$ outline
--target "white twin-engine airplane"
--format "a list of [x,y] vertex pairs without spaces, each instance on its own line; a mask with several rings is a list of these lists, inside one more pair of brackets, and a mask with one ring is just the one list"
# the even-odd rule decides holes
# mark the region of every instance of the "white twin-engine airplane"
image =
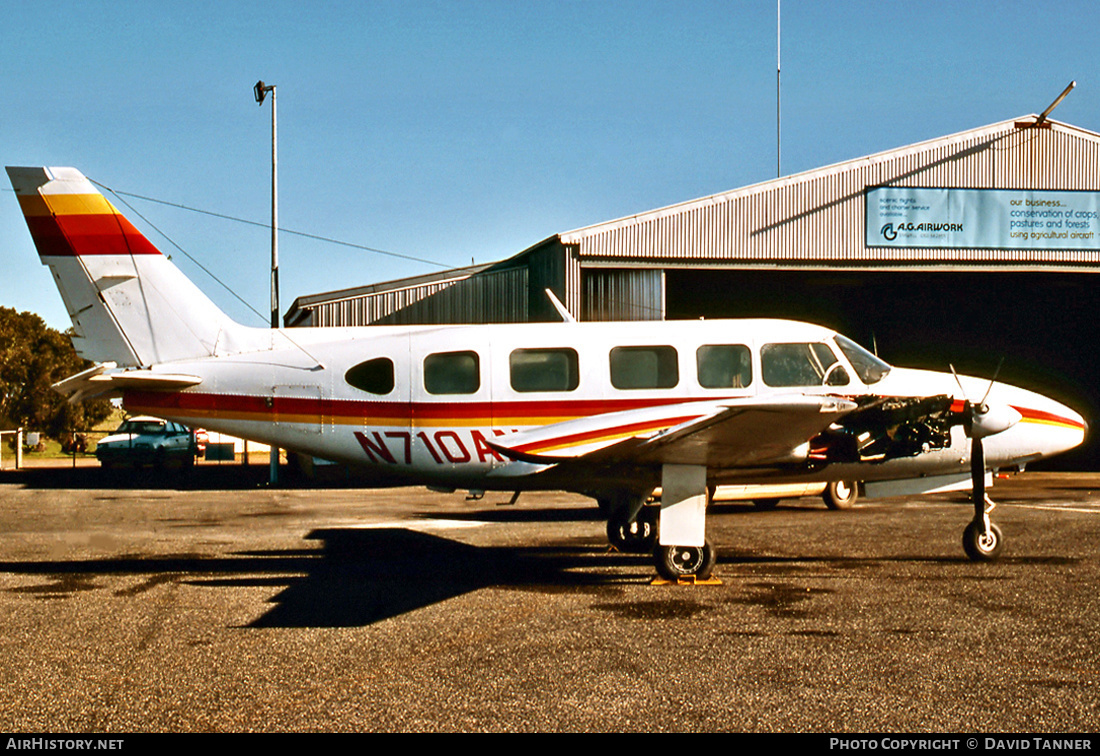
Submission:
[[[73,168],[7,168],[42,262],[49,266],[73,321],[77,352],[99,364],[55,386],[73,399],[120,394],[127,409],[256,440],[319,458],[369,468],[382,481],[479,490],[567,490],[593,496],[609,518],[608,536],[620,549],[654,553],[658,572],[667,579],[708,577],[716,558],[705,536],[705,513],[715,485],[854,480],[885,495],[973,487],[974,517],[963,536],[966,553],[976,561],[995,558],[1004,544],[984,489],[991,470],[1014,468],[1081,444],[1088,426],[1079,414],[1047,397],[995,381],[892,367],[842,335],[816,325],[778,320],[743,320],[577,323],[561,308],[565,323],[442,326],[275,329],[244,327],[225,315],[101,195],[83,175]],[[661,506],[644,506],[659,486]]]

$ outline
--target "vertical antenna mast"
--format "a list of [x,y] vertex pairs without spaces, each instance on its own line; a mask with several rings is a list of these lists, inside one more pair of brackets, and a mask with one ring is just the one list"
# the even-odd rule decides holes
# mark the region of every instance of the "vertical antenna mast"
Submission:
[[777,0],[777,177],[781,177],[781,111],[780,86],[781,60],[780,56],[781,48],[781,29],[780,25],[781,17],[781,0]]

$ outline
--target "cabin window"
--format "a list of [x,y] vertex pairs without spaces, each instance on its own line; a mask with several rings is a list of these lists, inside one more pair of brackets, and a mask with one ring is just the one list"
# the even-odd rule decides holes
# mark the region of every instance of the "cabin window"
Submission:
[[429,354],[424,361],[424,386],[429,394],[474,394],[480,389],[480,371],[478,353],[470,351]]
[[369,360],[355,365],[346,372],[344,378],[348,384],[360,390],[377,395],[389,394],[394,389],[395,383],[394,362],[388,358],[382,357]]
[[744,388],[750,386],[752,379],[751,356],[750,350],[745,345],[703,345],[697,351],[697,371],[699,384],[704,388]]
[[849,384],[850,379],[846,370],[826,343],[806,343],[768,344],[761,349],[761,364],[764,383],[772,387],[817,386],[844,386]]
[[610,364],[611,384],[618,389],[641,389],[672,388],[678,384],[678,375],[677,352],[672,346],[642,346],[638,347],[616,347],[610,351]]
[[555,348],[551,349],[518,349],[511,352],[509,360],[511,387],[518,392],[563,391],[573,391],[579,386],[579,368],[577,352],[571,348]]

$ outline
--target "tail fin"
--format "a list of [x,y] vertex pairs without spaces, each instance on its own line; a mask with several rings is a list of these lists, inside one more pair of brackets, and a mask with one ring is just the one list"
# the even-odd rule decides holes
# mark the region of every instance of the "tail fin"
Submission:
[[233,335],[248,330],[232,321],[150,242],[75,168],[6,168],[42,262],[48,265],[67,307],[75,330],[74,345],[80,355],[97,362],[113,361],[122,366],[142,366],[208,356],[232,348]]

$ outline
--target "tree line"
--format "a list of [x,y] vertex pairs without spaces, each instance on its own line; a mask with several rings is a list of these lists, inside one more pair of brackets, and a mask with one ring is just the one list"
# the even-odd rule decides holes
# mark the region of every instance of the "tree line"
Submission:
[[71,331],[64,333],[48,327],[39,315],[0,306],[0,429],[23,427],[29,431],[38,431],[58,440],[71,430],[86,431],[108,417],[112,408],[109,400],[95,399],[72,403],[51,388],[52,384],[90,367],[92,363],[78,356],[70,340]]

